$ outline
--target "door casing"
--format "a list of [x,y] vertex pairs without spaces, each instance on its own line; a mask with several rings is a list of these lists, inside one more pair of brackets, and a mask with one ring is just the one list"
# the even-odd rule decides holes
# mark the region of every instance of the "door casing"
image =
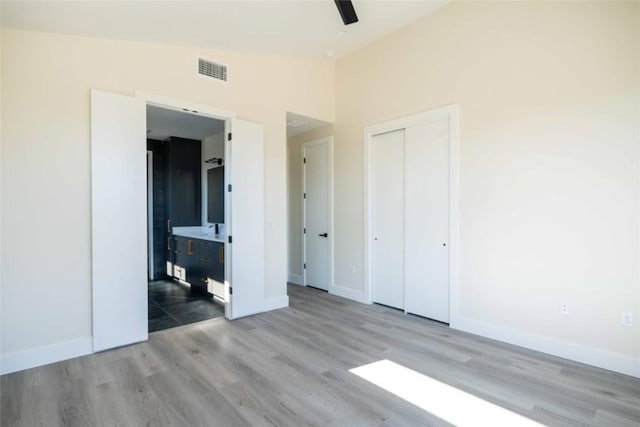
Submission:
[[[164,96],[141,91],[135,91],[135,97],[144,100],[147,106],[151,105],[162,108],[178,111],[182,113],[192,114],[225,121],[225,135],[229,134],[231,127],[231,120],[237,117],[237,113],[207,105],[197,104]],[[232,319],[232,310],[228,290],[232,272],[231,267],[231,249],[228,240],[225,243],[225,285],[225,318]],[[225,203],[225,217],[229,224],[225,224],[228,235],[231,231],[231,221],[229,201],[230,196],[226,192]],[[229,142],[225,137],[225,160],[230,150]],[[229,168],[225,168],[225,183],[230,182]],[[224,161],[231,166],[231,160],[229,159]]]

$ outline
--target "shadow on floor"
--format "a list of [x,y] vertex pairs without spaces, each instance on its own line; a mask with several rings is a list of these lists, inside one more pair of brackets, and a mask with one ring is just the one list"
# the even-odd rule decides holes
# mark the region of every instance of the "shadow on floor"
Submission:
[[190,289],[190,287],[173,281],[164,280],[149,282],[148,288],[148,331],[153,332],[224,316],[224,306],[216,301],[210,296]]

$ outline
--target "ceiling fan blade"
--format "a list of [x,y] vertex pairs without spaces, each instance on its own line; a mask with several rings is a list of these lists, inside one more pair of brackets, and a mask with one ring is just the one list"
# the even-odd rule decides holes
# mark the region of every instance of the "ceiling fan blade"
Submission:
[[343,21],[346,26],[353,23],[358,22],[358,18],[351,0],[334,0]]

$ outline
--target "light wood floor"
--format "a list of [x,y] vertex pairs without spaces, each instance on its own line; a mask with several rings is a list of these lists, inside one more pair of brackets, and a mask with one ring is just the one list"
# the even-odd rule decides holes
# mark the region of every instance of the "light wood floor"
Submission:
[[[3,376],[1,380],[1,426],[92,426],[96,425],[149,426],[294,426],[317,425],[344,426],[397,426],[448,425],[443,420],[350,373],[349,369],[383,359],[388,359],[547,425],[640,426],[640,380],[451,330],[445,326],[383,307],[358,304],[315,290],[289,286],[290,308],[233,321],[216,319],[151,334],[149,342]],[[477,426],[491,425],[490,421],[478,419]]]

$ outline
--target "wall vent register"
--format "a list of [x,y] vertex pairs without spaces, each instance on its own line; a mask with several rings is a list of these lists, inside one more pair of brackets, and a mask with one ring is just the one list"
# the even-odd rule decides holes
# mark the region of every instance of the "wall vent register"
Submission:
[[198,74],[219,80],[226,82],[228,78],[228,73],[227,66],[222,64],[216,63],[202,58],[198,58]]

